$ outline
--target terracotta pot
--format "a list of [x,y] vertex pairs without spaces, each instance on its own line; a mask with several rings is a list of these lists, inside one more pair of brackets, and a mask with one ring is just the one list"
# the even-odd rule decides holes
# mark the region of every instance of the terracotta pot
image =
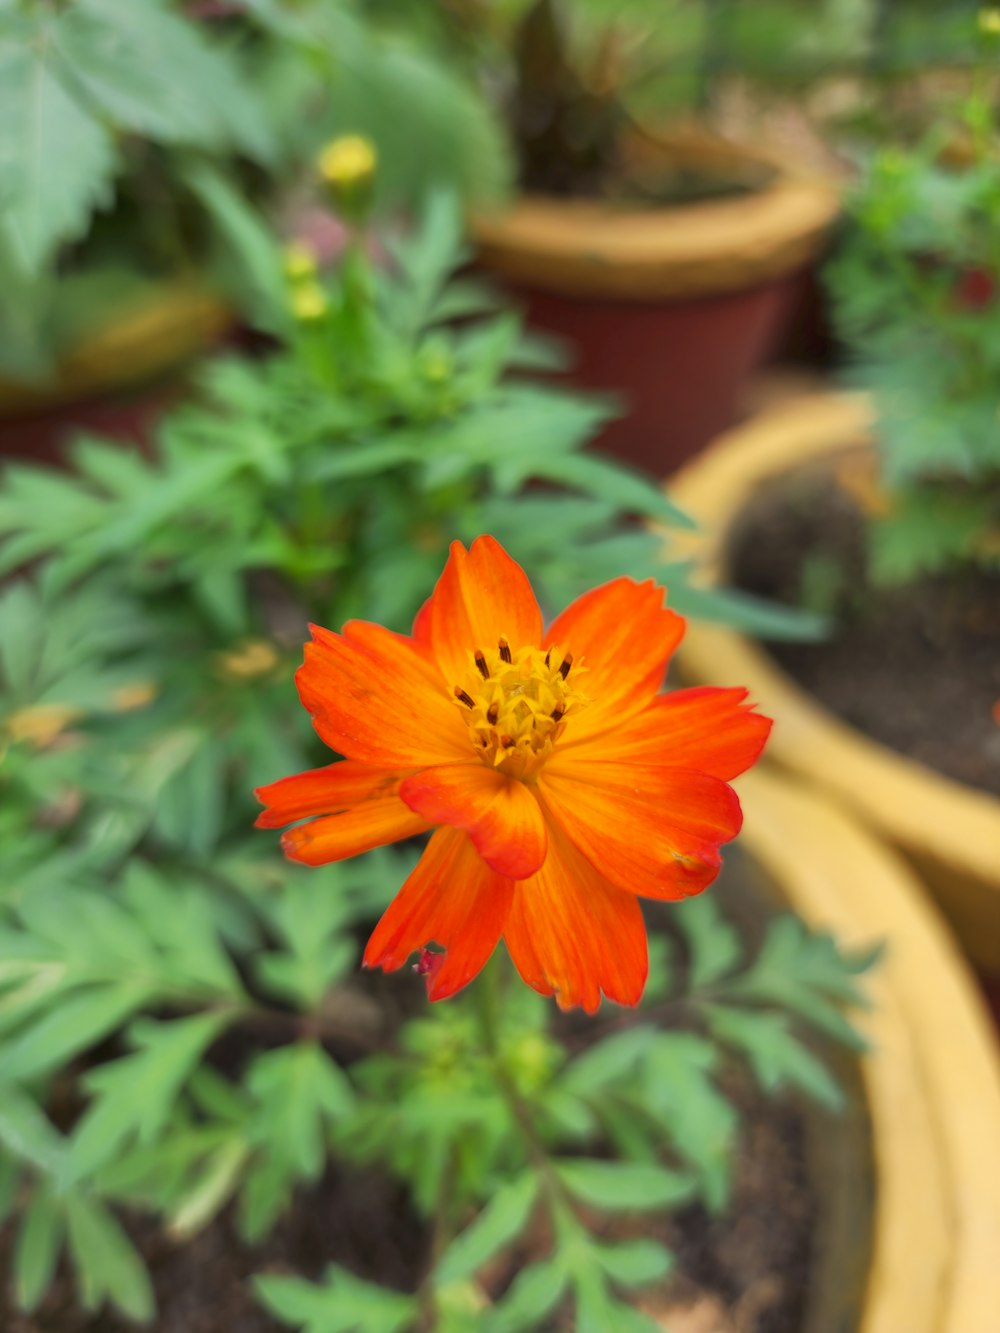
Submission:
[[67,438],[86,429],[138,444],[147,441],[153,425],[182,389],[182,369],[201,352],[220,339],[232,326],[231,310],[203,287],[166,283],[139,304],[95,328],[89,339],[70,350],[51,379],[36,386],[0,380],[0,456],[20,456],[48,462],[56,461]]
[[[824,789],[907,856],[938,900],[973,961],[984,970],[1000,977],[1000,800],[944,776],[888,748],[838,719],[791,679],[758,643],[729,629],[705,624],[691,625],[678,660],[680,673],[689,681],[746,684],[764,712],[777,719],[767,753],[768,759],[811,785]],[[670,495],[700,525],[698,534],[678,536],[682,552],[693,559],[709,581],[725,580],[724,554],[729,527],[753,493],[770,479],[805,462],[863,447],[873,424],[873,409],[867,397],[846,395],[815,395],[786,404],[725,435],[673,481]]]
[[[755,770],[738,782],[746,817],[740,843],[777,886],[789,904],[808,924],[834,932],[842,946],[859,947],[884,938],[886,953],[865,984],[873,1005],[860,1024],[871,1045],[860,1064],[871,1123],[874,1180],[871,1255],[859,1316],[847,1320],[833,1288],[808,1321],[805,1333],[851,1328],[852,1333],[987,1333],[996,1328],[1000,1301],[1000,1067],[996,1039],[978,993],[948,931],[913,874],[897,856],[830,801],[772,771]],[[842,1246],[854,1239],[842,1231],[828,1243]],[[831,1279],[820,1255],[817,1277]]]
[[693,130],[666,141],[672,158],[724,175],[728,169],[768,168],[774,178],[752,193],[673,207],[629,207],[603,202],[524,195],[507,213],[473,218],[472,231],[481,264],[502,278],[525,303],[532,326],[566,337],[575,352],[574,381],[588,389],[611,390],[622,397],[628,414],[608,428],[598,443],[631,462],[660,474],[671,471],[737,417],[746,380],[771,348],[794,301],[799,275],[819,254],[839,206],[837,191],[829,182],[795,178],[764,157]]

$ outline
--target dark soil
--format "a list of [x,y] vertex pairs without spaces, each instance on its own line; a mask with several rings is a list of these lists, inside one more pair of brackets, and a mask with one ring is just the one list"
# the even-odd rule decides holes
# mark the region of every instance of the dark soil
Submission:
[[1000,726],[993,712],[1000,698],[1000,573],[973,570],[935,574],[901,587],[870,587],[866,575],[865,519],[855,499],[836,484],[828,469],[810,467],[768,484],[749,504],[733,530],[727,555],[729,581],[737,587],[789,605],[810,605],[833,614],[836,629],[830,638],[820,643],[771,642],[768,650],[788,673],[839,717],[888,746],[960,782],[1000,795]]
[[[854,1127],[807,1110],[792,1100],[765,1099],[735,1070],[725,1091],[741,1113],[743,1129],[730,1206],[717,1218],[691,1205],[666,1218],[610,1219],[616,1234],[655,1234],[676,1253],[679,1276],[641,1295],[644,1309],[673,1323],[684,1310],[719,1313],[712,1333],[825,1333],[841,1324],[816,1318],[817,1290],[829,1284],[828,1234],[839,1229],[825,1189],[822,1208],[811,1181],[831,1172],[817,1163],[817,1141],[827,1159],[829,1141],[840,1143],[840,1174],[850,1179],[849,1193],[862,1196],[862,1222],[851,1230],[850,1242],[861,1259],[835,1276],[853,1302],[863,1280],[869,1200],[867,1127],[857,1128],[861,1102],[854,1098]],[[151,1271],[159,1311],[151,1333],[280,1333],[283,1328],[255,1302],[250,1279],[259,1272],[284,1273],[319,1281],[328,1263],[338,1263],[362,1277],[401,1290],[416,1290],[429,1257],[429,1230],[413,1212],[401,1187],[376,1171],[353,1172],[331,1165],[317,1186],[301,1190],[271,1236],[253,1248],[240,1242],[229,1210],[191,1241],[176,1244],[151,1219],[127,1215],[123,1221]],[[0,1328],[5,1333],[134,1333],[135,1326],[106,1308],[90,1316],[79,1311],[73,1278],[65,1260],[39,1311],[27,1316],[15,1310],[10,1280],[0,1286]],[[732,849],[716,891],[752,951],[758,946],[772,907],[757,873]],[[388,1028],[424,999],[419,979],[401,972],[375,989]],[[600,1035],[607,1023],[630,1022],[632,1016],[609,1006],[598,1025],[575,1014],[559,1020],[561,1033],[574,1050]],[[11,1273],[15,1229],[0,1227],[0,1276]],[[246,1053],[245,1035],[233,1050],[223,1042],[212,1053],[223,1068],[240,1064]],[[649,927],[673,935],[669,906],[650,904]],[[656,1009],[639,1012],[643,1019],[655,1017]],[[694,1322],[677,1328],[704,1327]]]

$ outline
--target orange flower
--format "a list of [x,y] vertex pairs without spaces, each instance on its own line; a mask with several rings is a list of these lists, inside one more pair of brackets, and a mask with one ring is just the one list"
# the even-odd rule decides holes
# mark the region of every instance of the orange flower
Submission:
[[424,971],[431,1000],[449,997],[476,976],[502,936],[521,978],[538,991],[593,1013],[603,995],[621,1004],[637,1004],[648,974],[645,929],[637,895],[673,901],[698,893],[715,878],[721,863],[719,845],[739,833],[740,805],[727,782],[755,762],[771,723],[748,708],[743,689],[698,688],[659,694],[666,666],[684,631],[684,620],[663,606],[664,589],[622,577],[581,596],[544,631],[538,604],[525,574],[492,537],[482,536],[467,550],[456,541],[441,578],[408,637],[356,620],[337,634],[316,626],[295,680],[321,739],[345,759],[257,790],[266,808],[257,825],[272,828],[307,819],[282,835],[288,857],[318,865],[436,829],[420,861],[381,919],[365,950],[364,965],[395,971],[432,941],[444,950],[443,961]]

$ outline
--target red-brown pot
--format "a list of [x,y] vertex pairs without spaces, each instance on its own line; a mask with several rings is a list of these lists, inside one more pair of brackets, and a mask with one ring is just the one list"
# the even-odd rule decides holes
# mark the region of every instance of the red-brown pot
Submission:
[[[658,475],[667,474],[736,419],[747,380],[770,350],[792,305],[796,283],[821,250],[839,207],[838,193],[829,182],[795,178],[771,164],[773,178],[753,193],[672,207],[633,208],[600,201],[522,196],[507,213],[473,218],[472,229],[480,261],[524,301],[532,326],[567,338],[575,354],[574,381],[584,387],[618,393],[627,414],[608,428],[597,444]],[[702,171],[759,165],[767,160],[703,134],[687,133],[668,142],[673,159],[686,156]]]

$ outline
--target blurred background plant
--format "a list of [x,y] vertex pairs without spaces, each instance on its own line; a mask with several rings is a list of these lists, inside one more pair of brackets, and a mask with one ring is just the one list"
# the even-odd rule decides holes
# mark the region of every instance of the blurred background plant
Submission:
[[387,208],[413,201],[434,182],[449,185],[471,202],[502,194],[508,173],[506,145],[485,104],[469,85],[402,31],[374,26],[361,2],[313,0],[292,6],[269,0],[245,4],[172,4],[167,0],[137,0],[124,8],[113,0],[78,0],[66,5],[6,0],[0,11],[0,376],[12,381],[43,382],[87,338],[125,316],[176,304],[179,288],[222,290],[237,313],[252,318],[245,282],[227,261],[233,229],[239,230],[245,205],[285,215],[285,227],[296,227],[297,189],[320,144],[344,127],[372,136],[382,156],[377,203]]
[[975,25],[980,54],[971,84],[915,143],[884,146],[870,157],[852,201],[844,240],[828,271],[837,328],[850,357],[852,380],[873,392],[877,416],[875,439],[880,486],[868,490],[870,570],[877,582],[904,582],[918,575],[964,565],[997,566],[1000,561],[1000,164],[997,149],[997,57],[1000,53],[1000,10],[984,9]]

